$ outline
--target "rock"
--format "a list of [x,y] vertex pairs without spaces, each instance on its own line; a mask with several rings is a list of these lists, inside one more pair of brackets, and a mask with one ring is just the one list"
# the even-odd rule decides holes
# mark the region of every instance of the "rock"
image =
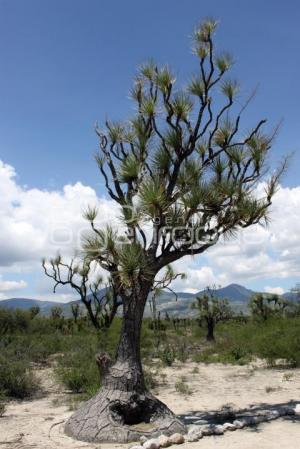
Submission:
[[203,433],[200,426],[194,425],[192,426],[191,426],[185,438],[185,441],[191,442],[195,442],[199,440],[203,437]]
[[282,410],[283,416],[286,416],[295,415],[295,409],[293,407],[285,406],[287,407],[283,407]]
[[202,432],[203,436],[209,436],[213,435],[213,427],[209,425],[210,426],[205,426],[202,428]]
[[294,413],[298,415],[299,413],[300,415],[300,404],[297,404],[295,408],[294,409]]
[[223,425],[223,430],[226,431],[234,431],[238,428],[232,423],[226,423],[224,424]]
[[145,437],[144,435],[140,437],[140,442],[142,446],[147,440],[147,437]]
[[129,449],[142,449],[144,448],[140,445],[136,445],[134,446],[133,446]]
[[269,412],[267,416],[268,420],[268,421],[276,419],[280,417],[280,413],[276,410],[271,410],[273,411]]
[[176,433],[172,435],[169,438],[170,443],[173,444],[183,444],[185,441],[184,436],[182,434]]
[[166,435],[162,435],[160,436],[159,436],[158,440],[157,440],[161,448],[166,448],[170,446],[171,446],[172,442],[171,444],[169,437],[165,436]]
[[264,415],[259,415],[252,417],[251,422],[251,424],[254,424],[255,425],[266,421],[267,419],[268,418]]
[[246,423],[244,421],[240,420],[235,420],[234,422],[233,420],[233,425],[238,429],[243,429],[246,425]]
[[146,441],[143,445],[143,449],[159,449],[160,447],[159,442],[158,444],[158,440],[154,439],[150,439]]
[[212,430],[214,435],[223,435],[224,433],[224,429],[222,425],[214,425],[213,427],[212,425]]

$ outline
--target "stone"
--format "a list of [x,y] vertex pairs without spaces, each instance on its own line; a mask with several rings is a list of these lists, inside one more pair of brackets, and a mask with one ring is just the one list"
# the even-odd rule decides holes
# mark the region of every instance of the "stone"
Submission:
[[298,414],[296,415],[300,414],[300,403],[299,405],[298,403],[294,409],[295,414]]
[[166,448],[170,446],[171,446],[172,442],[171,444],[169,437],[165,436],[166,435],[161,435],[160,437],[159,435],[158,442],[161,448]]
[[154,439],[150,439],[146,441],[143,445],[143,449],[159,449],[160,447],[159,442],[158,444],[158,440]]
[[213,427],[212,425],[213,434],[216,435],[223,435],[224,433],[224,429],[222,425],[214,425]]
[[191,442],[195,442],[199,440],[203,437],[203,433],[201,427],[196,425],[194,425],[190,427],[188,433],[185,438],[185,441]]
[[271,410],[273,411],[269,412],[268,417],[268,421],[276,419],[280,417],[280,415],[279,411],[275,410]]
[[147,440],[147,437],[145,437],[144,435],[140,437],[140,442],[142,446]]
[[170,443],[173,444],[182,444],[186,441],[185,440],[183,435],[179,433],[174,433],[176,434],[171,435],[169,438]]
[[130,449],[142,449],[144,448],[140,445],[137,445],[130,447]]
[[237,429],[243,429],[246,425],[246,423],[244,421],[240,420],[235,420],[234,422],[233,420],[233,425],[235,425]]
[[204,426],[202,429],[202,432],[203,436],[209,436],[213,435],[213,427],[209,425],[208,426]]
[[226,423],[224,424],[223,425],[223,430],[226,431],[234,431],[238,428],[232,423]]
[[252,422],[250,423],[255,425],[266,421],[267,419],[268,418],[264,415],[256,415],[258,416],[254,416],[251,421]]
[[282,409],[284,413],[284,417],[285,416],[295,415],[295,409],[293,407],[285,406],[287,407],[283,407]]

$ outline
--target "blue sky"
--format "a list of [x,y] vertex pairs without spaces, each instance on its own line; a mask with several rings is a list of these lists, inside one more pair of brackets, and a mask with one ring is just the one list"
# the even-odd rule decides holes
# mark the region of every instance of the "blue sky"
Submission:
[[[169,63],[174,69],[179,81],[184,80],[196,69],[196,61],[191,51],[190,36],[195,25],[206,16],[212,16],[220,20],[217,41],[218,48],[229,50],[235,57],[234,75],[240,80],[245,96],[258,86],[257,97],[248,110],[245,129],[262,117],[268,117],[271,128],[283,119],[280,133],[275,144],[271,163],[275,163],[287,152],[295,152],[291,166],[283,181],[283,187],[291,188],[299,186],[300,152],[300,140],[298,136],[300,91],[299,76],[300,65],[299,36],[300,4],[296,0],[278,1],[194,1],[176,2],[168,0],[137,1],[63,0],[0,0],[0,54],[1,62],[0,85],[0,160],[14,168],[17,174],[15,181],[18,186],[50,191],[61,190],[65,185],[80,182],[97,190],[98,195],[103,194],[102,184],[92,157],[98,143],[92,130],[96,119],[101,123],[105,118],[120,119],[130,116],[132,109],[128,94],[137,66],[151,56],[160,63]],[[21,276],[3,268],[2,279],[17,279]],[[36,272],[25,273],[23,268],[22,276],[28,283],[37,276]],[[294,276],[280,284],[286,286],[298,277]],[[262,285],[268,281],[249,282],[250,286]],[[34,288],[28,288],[25,293],[34,293]]]

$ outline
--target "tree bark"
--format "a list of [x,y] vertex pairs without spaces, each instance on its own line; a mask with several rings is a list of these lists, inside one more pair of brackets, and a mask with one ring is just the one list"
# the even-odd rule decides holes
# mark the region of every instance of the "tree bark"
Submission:
[[185,427],[164,404],[157,399],[146,389],[141,360],[140,349],[141,329],[144,310],[151,285],[146,284],[129,298],[123,298],[123,319],[121,333],[116,355],[116,362],[111,365],[106,357],[98,357],[98,363],[102,364],[102,387],[97,395],[91,399],[75,412],[67,422],[65,428],[67,434],[83,441],[96,442],[116,442],[125,443],[139,440],[142,435],[153,437],[163,433],[167,435],[176,432],[185,433]]
[[209,320],[207,322],[207,333],[206,340],[212,342],[216,341],[215,340],[214,333],[214,329],[215,325],[213,321]]

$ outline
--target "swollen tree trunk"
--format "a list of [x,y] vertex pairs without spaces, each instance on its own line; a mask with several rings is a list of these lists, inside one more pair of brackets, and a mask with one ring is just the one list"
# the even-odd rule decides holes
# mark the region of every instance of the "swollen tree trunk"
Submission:
[[119,343],[114,364],[110,364],[109,360],[106,356],[98,357],[98,362],[101,366],[102,386],[98,394],[87,402],[77,411],[71,417],[66,423],[65,430],[67,434],[80,440],[94,442],[117,442],[124,443],[138,440],[143,435],[151,437],[163,434],[167,435],[176,432],[185,433],[185,427],[164,404],[146,390],[141,360],[140,351],[141,328],[144,309],[150,288],[148,285],[139,290],[138,296],[134,295],[129,299],[123,299],[123,320]]

